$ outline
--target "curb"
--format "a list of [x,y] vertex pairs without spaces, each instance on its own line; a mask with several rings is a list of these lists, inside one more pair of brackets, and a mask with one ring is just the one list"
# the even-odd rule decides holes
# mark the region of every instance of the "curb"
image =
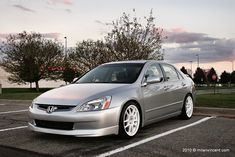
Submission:
[[195,107],[194,110],[194,115],[212,116],[226,117],[229,118],[235,118],[235,109],[225,108],[219,108],[203,107]]

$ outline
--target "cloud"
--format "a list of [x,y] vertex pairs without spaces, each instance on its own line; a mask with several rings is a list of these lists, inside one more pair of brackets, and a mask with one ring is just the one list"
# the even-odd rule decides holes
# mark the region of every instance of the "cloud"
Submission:
[[[67,7],[71,7],[73,4],[73,0],[48,0],[45,2],[49,5],[45,7],[51,10],[53,10],[57,8],[58,10],[58,5],[64,5],[62,6],[63,8],[59,10],[61,10],[66,11],[64,12],[70,13],[73,11],[69,8]],[[64,7],[66,4],[66,8]]]
[[183,30],[183,29],[179,31],[179,29],[173,29],[169,31],[165,31],[165,33],[168,37],[163,45],[163,47],[165,51],[165,59],[175,63],[194,61],[197,59],[196,54],[199,54],[200,62],[207,62],[224,61],[228,61],[235,60],[235,39],[231,39],[219,38],[210,37],[206,34],[202,33],[187,32]]
[[72,5],[73,3],[73,1],[71,0],[63,0],[63,3],[68,5]]
[[59,33],[42,33],[42,36],[46,38],[54,39],[58,39],[59,38],[61,34]]
[[28,12],[36,12],[36,11],[26,7],[22,5],[15,4],[12,6],[23,11]]
[[103,22],[99,20],[94,20],[95,23],[105,26],[112,26],[113,25],[112,22]]
[[201,33],[197,33],[187,32],[182,29],[178,28],[174,29],[170,30],[172,31],[166,31],[165,33],[167,37],[167,38],[166,42],[173,43],[187,43],[201,41],[206,41],[215,40],[215,38],[209,37],[208,38],[207,34]]
[[69,5],[73,5],[73,0],[48,0],[47,3],[47,4],[52,5],[62,4]]
[[71,9],[66,9],[64,10],[68,13],[71,13],[72,12]]
[[105,23],[99,20],[95,20],[94,22],[98,24],[105,25]]

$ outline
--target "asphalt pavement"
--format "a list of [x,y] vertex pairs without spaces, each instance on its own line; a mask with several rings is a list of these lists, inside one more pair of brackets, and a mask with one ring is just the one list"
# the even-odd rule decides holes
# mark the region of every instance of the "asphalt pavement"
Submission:
[[108,155],[115,156],[133,156],[137,157],[148,156],[193,156],[197,157],[204,156],[227,156],[235,157],[235,119],[232,118],[216,117],[207,118],[206,116],[194,116],[189,120],[181,120],[180,118],[176,117],[159,122],[145,127],[141,129],[137,136],[131,139],[123,139],[117,136],[113,136],[82,138],[67,136],[55,135],[33,132],[27,129],[27,109],[31,102],[0,101],[0,157],[12,157],[10,156],[24,157],[30,156],[31,157],[47,156],[60,157],[97,156],[103,157]]

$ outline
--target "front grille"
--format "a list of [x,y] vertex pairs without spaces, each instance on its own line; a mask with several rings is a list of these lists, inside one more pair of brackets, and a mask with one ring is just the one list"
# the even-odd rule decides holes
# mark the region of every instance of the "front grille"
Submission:
[[47,110],[48,106],[53,106],[57,107],[56,111],[63,110],[64,111],[68,111],[74,108],[75,106],[61,105],[56,105],[42,104],[37,104],[39,108],[43,110]]
[[52,129],[67,130],[72,130],[73,128],[74,123],[72,122],[59,122],[51,121],[39,120],[35,120],[36,125],[37,127],[48,128]]

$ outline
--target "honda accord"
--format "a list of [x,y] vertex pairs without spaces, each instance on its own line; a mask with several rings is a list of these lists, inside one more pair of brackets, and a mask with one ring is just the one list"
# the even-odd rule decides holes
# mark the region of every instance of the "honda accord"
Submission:
[[106,63],[99,66],[90,71],[69,85],[53,89],[42,94],[33,100],[32,104],[29,108],[29,128],[34,131],[53,134],[70,135],[82,137],[95,136],[101,136],[113,134],[120,135],[127,138],[135,136],[140,128],[160,120],[180,115],[183,119],[188,119],[192,117],[195,98],[195,89],[194,84],[191,78],[187,76],[170,64],[162,62],[147,60],[139,61],[125,61]]

